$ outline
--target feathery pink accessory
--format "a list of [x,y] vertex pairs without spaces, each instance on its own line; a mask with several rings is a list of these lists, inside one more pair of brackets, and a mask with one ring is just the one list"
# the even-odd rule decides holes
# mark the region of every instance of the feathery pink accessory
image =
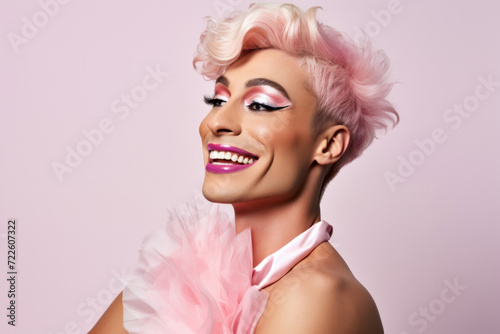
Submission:
[[254,269],[252,264],[251,233],[248,229],[236,235],[234,225],[224,212],[220,210],[218,205],[211,205],[208,210],[201,210],[199,203],[182,212],[176,211],[170,213],[171,217],[165,230],[157,232],[145,238],[140,255],[138,267],[134,274],[126,279],[126,286],[123,292],[124,320],[124,327],[131,334],[164,334],[168,333],[197,334],[252,334],[267,302],[268,294],[260,289],[279,279],[318,245],[330,239],[332,228],[329,224],[323,221],[317,223],[279,250],[267,257]]

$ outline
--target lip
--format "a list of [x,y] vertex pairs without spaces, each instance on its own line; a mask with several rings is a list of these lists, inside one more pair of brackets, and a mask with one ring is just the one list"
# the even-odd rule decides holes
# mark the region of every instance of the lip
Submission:
[[253,165],[258,160],[258,156],[242,149],[225,144],[217,144],[209,143],[206,148],[210,151],[223,151],[232,152],[237,154],[249,156],[255,159],[254,163],[243,165],[218,165],[212,164],[209,159],[206,165],[206,171],[219,174],[231,173],[239,171],[247,168]]

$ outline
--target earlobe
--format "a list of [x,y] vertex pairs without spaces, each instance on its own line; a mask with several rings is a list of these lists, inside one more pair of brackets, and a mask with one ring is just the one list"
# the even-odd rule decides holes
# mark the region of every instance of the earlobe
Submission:
[[350,138],[350,133],[347,127],[343,125],[335,125],[323,131],[321,135],[318,137],[319,143],[315,156],[315,160],[318,164],[322,165],[326,165],[334,163],[340,159],[346,150],[349,144]]

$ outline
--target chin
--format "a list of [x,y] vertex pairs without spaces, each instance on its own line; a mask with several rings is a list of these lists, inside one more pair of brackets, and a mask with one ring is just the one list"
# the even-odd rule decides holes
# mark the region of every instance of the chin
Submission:
[[205,198],[211,202],[228,204],[235,203],[247,200],[249,193],[247,186],[249,185],[241,179],[234,176],[236,175],[220,174],[213,174],[206,172],[202,188],[202,192]]
[[243,187],[236,187],[228,185],[222,186],[214,182],[207,182],[205,181],[202,188],[202,192],[204,197],[211,202],[217,203],[228,204],[233,204],[247,202],[252,202],[260,199],[260,196],[251,193]]
[[230,191],[219,186],[215,184],[205,182],[203,185],[202,190],[203,195],[208,201],[216,203],[222,203],[227,204],[234,203],[237,199],[238,195],[233,192],[235,191]]

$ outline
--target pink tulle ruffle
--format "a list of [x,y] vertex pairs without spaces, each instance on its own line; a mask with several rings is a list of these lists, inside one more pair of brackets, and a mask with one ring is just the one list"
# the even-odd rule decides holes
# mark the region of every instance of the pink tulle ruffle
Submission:
[[123,292],[124,322],[125,329],[131,334],[164,334],[168,333],[185,334],[244,334],[253,333],[267,301],[268,294],[251,285],[252,265],[250,230],[246,230],[236,235],[234,227],[227,215],[220,210],[217,205],[212,205],[206,214],[201,213],[199,207],[192,205],[188,210],[171,212],[171,217],[165,230],[157,232],[145,239],[140,255],[138,268],[134,275],[128,278]]

